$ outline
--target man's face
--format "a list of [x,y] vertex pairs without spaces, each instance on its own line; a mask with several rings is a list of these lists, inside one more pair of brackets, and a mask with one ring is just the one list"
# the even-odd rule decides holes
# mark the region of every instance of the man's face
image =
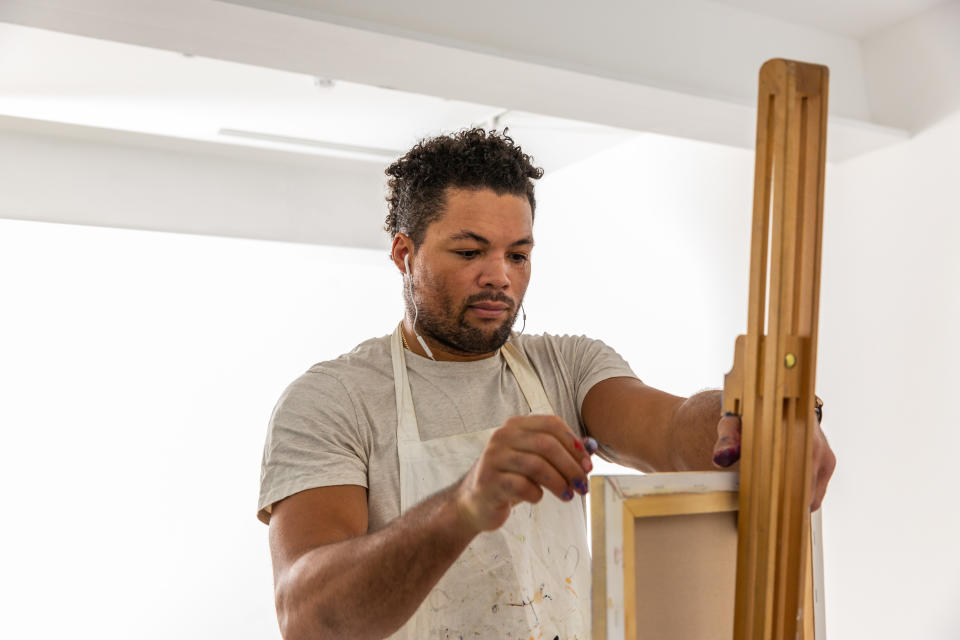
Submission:
[[418,310],[417,331],[451,351],[463,354],[487,354],[499,348],[509,336],[530,278],[530,256],[533,245],[531,208],[526,196],[500,195],[489,189],[472,190],[448,188],[444,215],[428,226],[423,243],[415,253],[414,280],[414,295]]

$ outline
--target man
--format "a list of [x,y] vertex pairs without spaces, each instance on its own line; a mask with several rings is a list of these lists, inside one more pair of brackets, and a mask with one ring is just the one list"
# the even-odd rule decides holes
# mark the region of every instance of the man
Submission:
[[[588,638],[590,576],[582,501],[597,441],[602,456],[647,471],[710,469],[712,459],[729,466],[739,457],[739,419],[721,416],[719,391],[679,398],[644,385],[612,348],[584,337],[512,334],[530,276],[535,204],[533,181],[543,174],[508,136],[476,129],[423,141],[388,168],[390,194],[386,228],[393,238],[391,257],[403,279],[406,313],[393,335],[370,340],[336,360],[315,365],[288,388],[274,411],[265,447],[258,516],[269,524],[278,618],[285,639],[334,638],[569,638]],[[818,507],[835,462],[819,428],[815,444],[814,508]]]

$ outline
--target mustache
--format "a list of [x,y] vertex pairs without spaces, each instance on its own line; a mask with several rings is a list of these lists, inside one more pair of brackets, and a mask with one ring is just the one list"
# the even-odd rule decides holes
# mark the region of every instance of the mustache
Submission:
[[483,293],[474,294],[468,297],[464,302],[464,306],[469,306],[481,302],[500,302],[509,305],[510,309],[515,309],[517,305],[515,301],[502,292],[493,293],[491,292],[481,292]]

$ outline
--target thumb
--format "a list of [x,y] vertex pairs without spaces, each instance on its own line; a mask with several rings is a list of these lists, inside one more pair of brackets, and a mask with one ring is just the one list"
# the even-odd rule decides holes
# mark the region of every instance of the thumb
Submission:
[[727,468],[739,460],[741,451],[741,422],[739,416],[729,414],[722,417],[717,425],[718,439],[714,446],[713,453],[713,461],[716,466]]

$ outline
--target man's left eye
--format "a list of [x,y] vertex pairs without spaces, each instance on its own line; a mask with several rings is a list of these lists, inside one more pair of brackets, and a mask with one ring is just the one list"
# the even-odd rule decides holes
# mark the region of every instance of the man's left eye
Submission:
[[520,253],[512,254],[511,259],[517,262],[522,263],[528,261],[529,257],[528,255]]

